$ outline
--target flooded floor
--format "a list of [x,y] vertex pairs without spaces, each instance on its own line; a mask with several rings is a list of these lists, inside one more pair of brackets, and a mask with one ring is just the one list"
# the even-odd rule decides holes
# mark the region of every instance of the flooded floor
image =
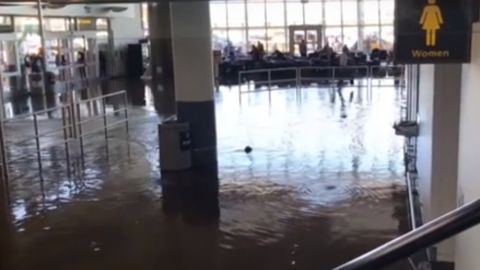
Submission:
[[[401,90],[384,87],[369,92],[364,89],[344,89],[345,102],[333,91],[316,88],[257,93],[243,95],[240,103],[237,88],[223,89],[216,96],[219,175],[219,184],[204,176],[184,173],[161,176],[158,167],[157,128],[158,117],[150,107],[132,107],[130,117],[131,141],[127,146],[122,126],[110,133],[108,157],[101,139],[94,137],[89,139],[84,161],[72,159],[70,168],[74,176],[67,176],[63,148],[54,144],[42,153],[44,160],[44,182],[39,182],[34,164],[35,156],[17,166],[13,174],[21,175],[12,181],[10,188],[11,203],[9,220],[0,219],[0,266],[5,270],[49,269],[53,270],[156,269],[186,270],[195,269],[263,270],[268,269],[330,269],[397,236],[407,229],[404,180],[403,139],[395,136],[391,126],[400,114]],[[388,269],[410,269],[401,263]],[[248,154],[243,151],[247,145],[254,150]]]

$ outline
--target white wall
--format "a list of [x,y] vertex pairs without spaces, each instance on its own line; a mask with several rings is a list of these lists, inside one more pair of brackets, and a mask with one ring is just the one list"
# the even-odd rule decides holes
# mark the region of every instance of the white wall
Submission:
[[[450,211],[456,207],[457,183],[458,141],[459,115],[461,80],[461,65],[424,65],[420,69],[419,106],[420,135],[418,139],[418,180],[420,195],[423,206],[423,213],[424,221],[429,221]],[[447,241],[437,246],[437,260],[452,262],[454,258],[454,241]]]
[[142,26],[141,13],[141,8],[140,4],[132,4],[130,9],[134,16],[130,17],[118,17],[110,19],[110,24],[111,30],[110,34],[111,38],[112,53],[111,58],[114,62],[110,66],[109,74],[113,76],[121,76],[126,74],[126,51],[128,44],[138,43],[140,39],[144,38],[144,34]]
[[432,163],[433,125],[434,84],[434,65],[422,65],[420,68],[421,79],[419,85],[419,123],[420,131],[417,143],[418,149],[417,158],[418,180],[418,187],[420,194],[420,198],[422,205],[422,211],[424,219],[428,220],[432,218],[431,207],[431,190],[432,168]]
[[142,26],[141,13],[141,8],[140,4],[132,4],[129,9],[130,13],[134,16],[124,17],[116,17],[110,19],[111,30],[113,31],[113,37],[115,41],[115,46],[122,46],[129,43],[134,43],[138,42],[138,40],[143,38],[144,34]]
[[[458,201],[459,205],[470,202],[476,199],[480,198],[480,24],[474,25],[474,33],[472,39],[472,62],[463,66],[460,128],[459,151],[458,194]],[[455,261],[457,270],[470,270],[479,269],[480,265],[480,225],[466,232],[456,238],[456,246],[455,244],[456,256]]]

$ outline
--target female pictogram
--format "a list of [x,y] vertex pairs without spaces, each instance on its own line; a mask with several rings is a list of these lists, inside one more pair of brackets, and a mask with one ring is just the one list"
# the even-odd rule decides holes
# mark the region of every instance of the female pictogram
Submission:
[[428,4],[424,7],[422,15],[419,24],[421,24],[423,29],[426,33],[426,46],[435,46],[437,41],[436,36],[437,31],[440,30],[442,24],[444,23],[440,7],[436,4],[437,0],[428,0]]

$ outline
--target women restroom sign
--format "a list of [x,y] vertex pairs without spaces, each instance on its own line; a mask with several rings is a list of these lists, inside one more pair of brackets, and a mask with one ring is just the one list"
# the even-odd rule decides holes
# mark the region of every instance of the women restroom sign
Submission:
[[395,17],[395,58],[396,62],[405,64],[414,63],[462,63],[470,61],[472,16],[471,11],[470,0],[396,0]]

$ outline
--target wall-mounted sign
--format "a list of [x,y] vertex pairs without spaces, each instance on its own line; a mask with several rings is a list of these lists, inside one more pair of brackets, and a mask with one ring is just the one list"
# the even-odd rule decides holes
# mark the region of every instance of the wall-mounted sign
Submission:
[[472,14],[469,6],[470,0],[396,0],[395,19],[395,58],[397,63],[461,63],[470,61]]
[[76,21],[77,30],[81,31],[84,30],[96,30],[96,22],[95,18],[77,18]]

